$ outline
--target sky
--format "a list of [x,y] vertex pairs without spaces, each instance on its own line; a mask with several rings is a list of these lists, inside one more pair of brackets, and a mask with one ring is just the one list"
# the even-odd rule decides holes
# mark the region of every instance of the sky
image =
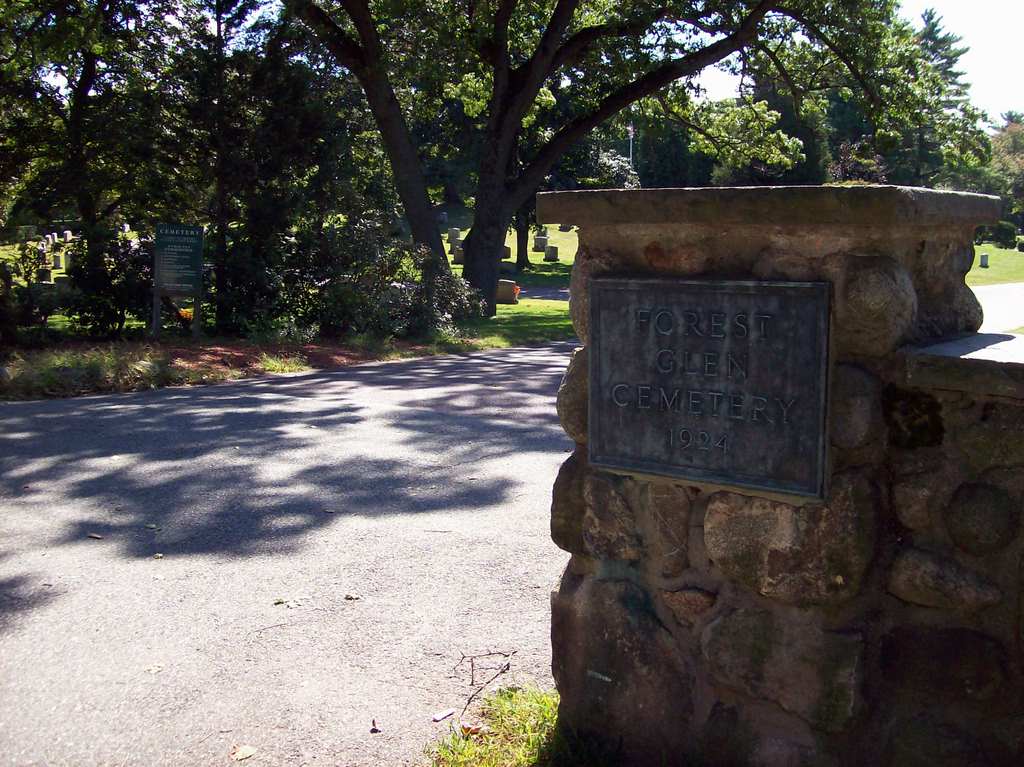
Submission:
[[[921,13],[930,6],[941,16],[944,29],[963,37],[962,44],[971,48],[960,60],[960,67],[965,73],[964,80],[970,84],[971,102],[988,113],[991,119],[998,123],[1000,114],[1010,110],[1024,111],[1024,0],[902,0],[902,15],[919,27]],[[725,73],[711,69],[704,72],[699,80],[711,98],[727,98],[735,95],[736,79]]]
[[960,60],[961,69],[965,72],[965,81],[971,84],[970,93],[974,104],[989,113],[990,118],[997,121],[1000,114],[1009,110],[1024,111],[1024,46],[1021,41],[1024,30],[1024,0],[902,0],[903,16],[920,25],[920,16],[925,9],[931,7],[942,17],[943,28],[964,38],[961,43],[971,48]]

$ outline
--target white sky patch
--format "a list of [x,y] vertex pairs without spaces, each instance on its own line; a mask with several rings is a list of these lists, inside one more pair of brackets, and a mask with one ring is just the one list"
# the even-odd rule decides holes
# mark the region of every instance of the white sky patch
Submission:
[[[1024,24],[1024,0],[902,0],[901,15],[917,27],[921,26],[921,15],[925,9],[932,8],[941,16],[944,30],[963,37],[962,44],[971,48],[960,60],[960,69],[965,72],[965,81],[969,83],[972,103],[987,112],[992,120],[998,122],[1001,114],[1010,110],[1024,111],[1024,82],[1019,77],[1024,68],[1024,49],[1019,40]],[[707,68],[696,79],[711,100],[735,98],[738,90],[739,77],[715,68]]]
[[1010,110],[1024,111],[1024,84],[1020,76],[1024,66],[1024,47],[1019,39],[1024,28],[1024,1],[1015,0],[902,0],[902,15],[919,27],[922,11],[931,7],[941,16],[943,29],[963,38],[962,44],[970,47],[970,51],[960,59],[960,69],[965,72],[965,81],[971,84],[970,96],[973,104],[989,113],[990,118],[998,122],[1000,114]]
[[703,70],[697,78],[697,82],[704,91],[707,100],[716,101],[735,98],[737,96],[740,80],[739,76],[714,67],[710,67]]

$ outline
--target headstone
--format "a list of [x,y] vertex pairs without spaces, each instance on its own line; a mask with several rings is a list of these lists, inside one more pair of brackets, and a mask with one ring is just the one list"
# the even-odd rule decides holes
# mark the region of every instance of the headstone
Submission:
[[122,231],[123,233],[127,233],[131,232],[131,225],[127,222],[122,225]]
[[519,290],[517,284],[512,280],[504,280],[499,280],[495,300],[497,304],[517,304]]
[[532,251],[544,253],[548,245],[548,239],[546,236],[538,235],[534,237],[534,239]]
[[510,246],[506,245],[503,248],[502,260],[507,260],[512,258],[512,250]]
[[63,268],[66,273],[71,272],[72,256],[71,252],[65,252],[63,255]]
[[980,256],[980,268],[989,268],[989,254],[983,252]]
[[52,269],[62,269],[62,259],[60,253],[54,253],[52,257]]
[[54,243],[58,242],[59,238],[56,232],[53,232],[48,235],[50,239],[51,244],[56,244]]
[[456,242],[460,241],[461,237],[461,233],[460,229],[452,227],[448,231],[448,239],[449,243]]
[[461,252],[462,247],[462,243],[458,239],[454,240],[449,240],[449,253],[453,255],[458,251]]
[[40,283],[50,283],[52,280],[52,274],[50,269],[45,268],[41,268],[36,270],[36,281]]
[[465,264],[464,256],[464,252],[462,247],[457,242],[452,248],[452,262],[455,264]]
[[54,277],[54,284],[58,287],[70,287],[70,278],[66,275],[60,275]]
[[544,262],[558,262],[558,247],[553,245],[548,245],[545,249]]
[[73,233],[69,230],[65,230],[63,233],[63,241],[66,243],[70,243],[73,238]]

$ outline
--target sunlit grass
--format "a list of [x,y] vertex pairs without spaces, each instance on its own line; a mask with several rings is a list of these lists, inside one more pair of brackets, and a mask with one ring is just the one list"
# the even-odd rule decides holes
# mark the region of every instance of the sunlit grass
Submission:
[[478,734],[467,734],[456,724],[451,732],[430,750],[430,767],[600,767],[609,763],[585,743],[565,737],[556,727],[558,700],[557,693],[523,688],[506,688],[485,699],[481,712],[483,726]]
[[[508,275],[508,279],[514,279],[521,287],[568,287],[570,274],[578,247],[578,237],[575,229],[568,232],[560,231],[558,225],[547,225],[548,244],[559,247],[558,262],[545,262],[543,253],[532,251],[535,234],[531,229],[529,239],[531,268],[528,270]],[[506,243],[512,250],[512,259],[501,262],[507,271],[514,268],[517,252],[515,231],[511,231],[506,234]],[[460,228],[461,238],[465,237],[469,230],[464,216],[456,220],[466,228]],[[441,235],[448,253],[448,232],[446,228]],[[462,265],[452,264],[453,271],[458,275],[462,275]],[[449,261],[453,257],[449,254]]]
[[[975,247],[975,257],[974,264],[966,279],[967,284],[972,287],[1007,283],[1024,282],[1024,253],[1014,249],[1001,248],[990,243]],[[986,270],[980,266],[981,254],[989,254],[989,266]]]
[[274,374],[287,373],[295,373],[307,371],[311,369],[309,363],[303,356],[295,354],[296,355],[283,354],[273,355],[265,352],[260,355],[259,364],[263,371]]
[[464,339],[474,348],[499,348],[551,341],[572,339],[574,335],[567,302],[535,299],[521,299],[517,305],[498,305],[496,317],[475,319],[467,322],[461,328]]
[[88,393],[139,390],[187,382],[188,377],[185,371],[173,369],[166,354],[141,345],[110,344],[96,347],[34,351],[14,354],[5,364],[7,374],[0,382],[0,397],[15,398],[64,397]]

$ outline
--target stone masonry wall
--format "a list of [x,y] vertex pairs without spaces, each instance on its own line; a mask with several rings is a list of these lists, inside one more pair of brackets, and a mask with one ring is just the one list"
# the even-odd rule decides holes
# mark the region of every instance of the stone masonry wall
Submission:
[[[560,193],[538,198],[541,220],[579,225],[580,245],[572,280],[572,316],[581,341],[558,392],[558,414],[577,449],[561,468],[553,490],[551,535],[572,556],[552,605],[553,670],[561,698],[560,723],[618,753],[623,765],[1024,765],[1024,537],[1020,531],[1024,494],[1024,378],[995,366],[978,375],[969,360],[952,359],[930,366],[913,347],[978,329],[982,312],[963,281],[973,259],[972,230],[994,214],[990,198],[891,188],[862,189],[732,190]],[[626,476],[590,468],[587,457],[587,278],[600,275],[665,276],[828,281],[833,286],[829,423],[831,480],[826,504],[801,504],[674,481]]]

